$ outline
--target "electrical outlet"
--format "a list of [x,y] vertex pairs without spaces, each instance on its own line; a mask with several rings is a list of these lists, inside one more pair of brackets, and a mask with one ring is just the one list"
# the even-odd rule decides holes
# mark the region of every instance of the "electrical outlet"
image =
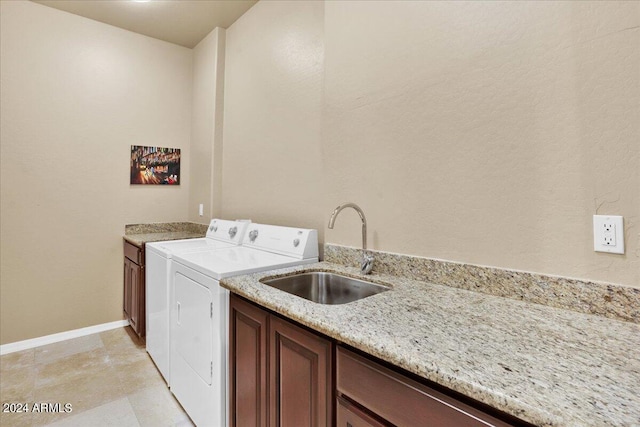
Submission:
[[624,239],[623,216],[606,215],[594,215],[593,218],[594,240],[594,251],[622,254],[624,254]]

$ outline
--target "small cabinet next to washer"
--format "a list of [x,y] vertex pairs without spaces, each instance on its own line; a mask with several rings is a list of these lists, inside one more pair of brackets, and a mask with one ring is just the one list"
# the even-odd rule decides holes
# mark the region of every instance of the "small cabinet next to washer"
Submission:
[[144,247],[138,247],[124,240],[124,268],[123,311],[126,318],[137,335],[142,338],[145,334],[145,289],[144,258]]

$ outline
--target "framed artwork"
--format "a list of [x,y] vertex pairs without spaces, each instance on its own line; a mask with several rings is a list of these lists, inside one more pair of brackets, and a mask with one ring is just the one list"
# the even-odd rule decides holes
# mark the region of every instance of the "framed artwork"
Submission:
[[130,184],[153,185],[180,185],[180,149],[174,148],[139,146],[131,145],[130,172]]

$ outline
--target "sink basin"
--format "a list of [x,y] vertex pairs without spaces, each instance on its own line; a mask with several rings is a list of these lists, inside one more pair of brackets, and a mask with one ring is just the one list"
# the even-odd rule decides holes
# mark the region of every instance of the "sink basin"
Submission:
[[306,272],[288,276],[270,279],[262,279],[261,282],[267,285],[320,304],[342,304],[359,300],[391,289],[385,286],[362,280],[349,277],[334,273],[324,272]]

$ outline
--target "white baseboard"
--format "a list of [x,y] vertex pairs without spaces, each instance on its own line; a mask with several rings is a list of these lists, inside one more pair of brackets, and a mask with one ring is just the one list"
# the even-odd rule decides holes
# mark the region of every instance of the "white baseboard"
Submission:
[[113,329],[128,326],[129,322],[126,320],[121,320],[78,329],[49,335],[31,339],[0,345],[0,355],[3,355],[15,352],[33,348],[66,340],[80,337]]

